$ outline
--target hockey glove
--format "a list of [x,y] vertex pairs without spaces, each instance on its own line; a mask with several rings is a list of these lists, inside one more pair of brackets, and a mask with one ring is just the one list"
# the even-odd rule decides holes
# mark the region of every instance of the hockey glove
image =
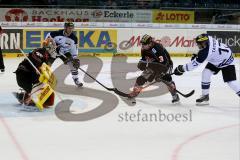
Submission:
[[174,73],[174,74],[179,76],[183,74],[185,72],[183,68],[183,65],[179,65],[179,66],[175,68]]
[[131,98],[137,97],[139,93],[140,93],[143,88],[140,86],[134,86],[133,90],[129,95],[130,99]]
[[144,61],[142,61],[140,60],[137,66],[139,70],[140,69],[142,71],[146,70],[146,65],[148,64]]
[[196,57],[197,59],[197,54],[194,54],[193,52],[191,59],[191,61],[195,59]]
[[58,56],[63,62],[65,65],[70,61],[72,60],[72,56],[70,52],[68,52],[64,54],[60,54],[60,56]]

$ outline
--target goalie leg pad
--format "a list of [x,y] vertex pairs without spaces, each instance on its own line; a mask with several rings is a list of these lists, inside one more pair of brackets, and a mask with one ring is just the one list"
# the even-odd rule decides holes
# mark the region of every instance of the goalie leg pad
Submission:
[[49,107],[54,105],[55,96],[54,92],[53,92],[48,99],[47,99],[43,105],[44,108],[49,108]]
[[54,102],[51,96],[54,96],[54,92],[50,85],[48,84],[42,83],[42,84],[37,86],[32,90],[31,97],[33,101],[39,109],[41,112],[44,108],[44,106],[46,101],[49,100],[48,104],[46,106],[50,106],[51,103],[50,102]]

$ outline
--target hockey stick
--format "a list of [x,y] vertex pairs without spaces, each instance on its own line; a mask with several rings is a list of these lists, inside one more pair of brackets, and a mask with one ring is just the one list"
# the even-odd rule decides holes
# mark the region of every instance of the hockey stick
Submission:
[[[185,94],[176,89],[176,92],[180,94],[182,96],[186,98],[187,98],[193,95],[195,91],[196,90],[193,90],[190,92],[186,94]],[[160,80],[166,84],[170,83],[162,79]]]
[[29,58],[27,57],[23,50],[19,47],[18,48],[21,52],[31,65],[36,71],[39,75],[41,75],[40,71],[39,71]]
[[99,84],[104,88],[108,90],[108,91],[112,91],[116,93],[116,94],[121,96],[124,97],[129,97],[129,94],[124,93],[120,91],[116,88],[109,88],[104,85],[92,76],[81,68],[79,67],[80,70],[88,76]]
[[[193,90],[190,92],[186,94],[183,93],[176,89],[176,92],[180,94],[182,96],[186,98],[187,98],[193,95],[195,91],[196,90]],[[158,82],[156,81],[153,82],[143,87],[141,90],[142,92],[142,90],[147,88],[156,83]],[[166,84],[170,83],[162,79],[160,80]],[[172,75],[175,73],[170,73],[172,74],[168,74],[168,75]]]
[[[186,94],[183,93],[176,89],[176,92],[180,94],[182,96],[186,98],[187,98],[193,95],[195,91],[196,90],[193,90],[190,92]],[[144,88],[145,89],[158,82],[156,81],[153,82],[145,86],[141,89],[141,92]]]
[[193,90],[190,92],[186,94],[181,93],[180,91],[176,90],[176,92],[180,94],[182,96],[186,98],[190,97],[191,96],[195,93],[195,90]]

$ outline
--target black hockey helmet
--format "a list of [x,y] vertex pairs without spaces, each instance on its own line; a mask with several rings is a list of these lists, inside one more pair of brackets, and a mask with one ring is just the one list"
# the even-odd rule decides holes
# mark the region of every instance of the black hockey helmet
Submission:
[[64,25],[65,29],[67,27],[74,27],[74,23],[72,22],[65,22]]
[[198,35],[195,39],[196,42],[199,49],[203,49],[207,47],[208,44],[209,46],[209,38],[207,34],[205,33]]
[[148,44],[152,41],[152,37],[149,35],[146,34],[141,38],[140,43],[144,45]]
[[208,41],[209,39],[207,34],[204,33],[199,35],[195,38],[196,43],[200,43]]

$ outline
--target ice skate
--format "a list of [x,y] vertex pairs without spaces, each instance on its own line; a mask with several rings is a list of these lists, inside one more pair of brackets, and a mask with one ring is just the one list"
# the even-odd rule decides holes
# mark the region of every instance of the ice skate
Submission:
[[196,100],[196,105],[201,106],[205,105],[209,105],[209,95],[202,95],[201,97]]
[[23,104],[27,106],[35,106],[35,103],[32,101],[30,96],[24,92],[20,91],[22,92],[13,92],[13,94],[17,99],[20,104]]
[[73,79],[76,86],[78,87],[82,87],[83,85],[84,84],[80,82],[78,78],[74,78],[76,79]]
[[20,104],[23,104],[24,100],[23,101],[25,94],[25,92],[21,92],[23,91],[19,92],[12,92],[14,96],[18,101]]
[[176,94],[172,96],[172,103],[175,104],[179,104],[180,103],[180,99],[178,94]]

